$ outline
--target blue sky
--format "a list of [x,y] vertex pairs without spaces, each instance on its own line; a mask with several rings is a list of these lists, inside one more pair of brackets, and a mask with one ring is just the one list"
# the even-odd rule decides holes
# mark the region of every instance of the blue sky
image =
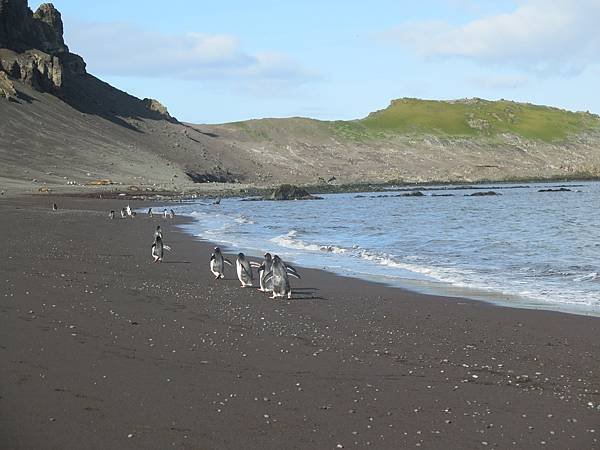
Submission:
[[[90,73],[138,97],[152,97],[162,101],[179,120],[198,123],[214,123],[265,117],[305,116],[322,119],[354,119],[387,106],[392,98],[409,97],[448,99],[471,97],[502,98],[600,113],[600,94],[596,84],[600,76],[600,32],[596,22],[600,15],[600,0],[495,0],[425,0],[418,2],[382,0],[278,1],[274,0],[199,2],[185,0],[161,1],[122,1],[84,2],[73,0],[54,0],[55,6],[61,11],[65,27],[65,39],[71,50],[84,56]],[[34,10],[38,3],[29,3]]]

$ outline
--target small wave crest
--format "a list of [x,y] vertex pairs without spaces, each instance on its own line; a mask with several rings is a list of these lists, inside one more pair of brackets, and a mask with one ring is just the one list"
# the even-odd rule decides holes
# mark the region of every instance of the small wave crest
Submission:
[[598,272],[594,272],[578,277],[574,278],[574,281],[579,282],[600,282],[600,276]]
[[337,254],[346,253],[347,249],[335,245],[310,243],[305,242],[297,237],[299,233],[298,230],[290,230],[287,234],[278,236],[270,239],[270,241],[282,247],[292,249],[316,252],[336,253]]
[[242,214],[234,219],[234,223],[235,222],[239,224],[255,224],[255,222]]

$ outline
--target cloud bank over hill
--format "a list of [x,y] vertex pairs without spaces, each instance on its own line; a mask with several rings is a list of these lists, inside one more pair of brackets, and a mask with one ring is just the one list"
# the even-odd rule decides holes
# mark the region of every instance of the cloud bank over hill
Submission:
[[559,0],[550,2],[542,0],[519,0],[513,12],[488,15],[457,25],[443,20],[407,22],[385,33],[386,37],[425,57],[453,57],[470,59],[477,62],[507,65],[541,75],[575,75],[600,62],[600,30],[596,22],[600,16],[600,0]]

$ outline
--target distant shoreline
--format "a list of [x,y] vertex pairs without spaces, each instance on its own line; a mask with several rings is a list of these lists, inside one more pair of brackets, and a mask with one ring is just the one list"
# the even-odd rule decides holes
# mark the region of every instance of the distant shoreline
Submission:
[[[269,193],[282,184],[262,185],[236,183],[201,183],[177,190],[161,190],[144,186],[135,186],[135,190],[121,185],[95,186],[63,186],[45,185],[51,190],[47,192],[39,192],[40,185],[36,185],[29,188],[5,189],[4,185],[0,182],[0,191],[4,192],[5,198],[12,198],[26,195],[41,196],[56,196],[154,201],[185,200],[201,198],[223,198],[261,196]],[[498,180],[466,181],[446,181],[400,182],[396,181],[335,184],[298,184],[312,194],[322,194],[376,192],[389,190],[408,191],[426,190],[434,186],[451,187],[458,191],[464,185],[466,189],[493,184],[502,185],[497,189],[506,189],[505,185],[524,184],[572,183],[600,181],[600,176],[573,176],[575,177],[536,178],[525,178]]]

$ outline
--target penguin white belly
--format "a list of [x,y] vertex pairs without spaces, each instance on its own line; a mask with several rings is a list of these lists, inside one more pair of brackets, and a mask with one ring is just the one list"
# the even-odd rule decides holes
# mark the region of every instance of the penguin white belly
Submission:
[[243,267],[241,263],[238,260],[236,263],[236,269],[238,277],[239,280],[243,288],[244,287],[251,287],[252,285],[252,280],[248,273],[247,269]]
[[210,269],[213,274],[218,278],[224,278],[224,276],[222,272],[222,264],[220,264],[215,260],[214,259],[210,261]]

